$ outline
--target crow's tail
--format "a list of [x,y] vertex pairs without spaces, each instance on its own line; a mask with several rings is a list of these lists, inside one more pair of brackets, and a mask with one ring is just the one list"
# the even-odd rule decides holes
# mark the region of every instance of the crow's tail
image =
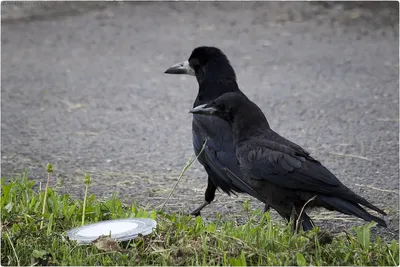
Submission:
[[387,225],[385,221],[384,220],[369,213],[359,205],[360,204],[355,203],[335,197],[319,196],[319,201],[321,205],[330,210],[335,210],[341,212],[345,214],[352,215],[356,216],[366,221],[374,221],[378,223],[378,225],[382,226],[383,227],[387,227]]

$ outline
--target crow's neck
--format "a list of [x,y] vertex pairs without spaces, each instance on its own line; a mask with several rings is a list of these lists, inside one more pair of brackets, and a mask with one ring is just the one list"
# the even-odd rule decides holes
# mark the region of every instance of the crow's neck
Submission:
[[243,94],[240,90],[236,81],[236,77],[234,72],[231,66],[225,66],[212,65],[208,66],[207,73],[201,80],[198,80],[199,84],[199,89],[197,97],[195,101],[194,106],[207,103],[226,93],[235,92]]
[[233,92],[242,93],[239,88],[235,80],[220,80],[219,81],[207,82],[203,83],[200,85],[198,94],[195,103],[197,105],[207,103],[213,100],[226,93]]
[[243,110],[235,115],[234,120],[230,123],[234,137],[234,146],[238,145],[242,142],[244,142],[250,138],[260,135],[265,130],[270,128],[269,124],[266,118],[262,112],[251,112],[251,110]]

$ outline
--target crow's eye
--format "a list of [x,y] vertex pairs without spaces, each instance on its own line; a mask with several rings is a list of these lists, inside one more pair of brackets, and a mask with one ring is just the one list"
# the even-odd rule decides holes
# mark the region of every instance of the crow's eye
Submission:
[[224,104],[218,104],[217,107],[217,109],[221,111],[225,111],[226,108]]
[[200,65],[200,63],[198,59],[194,58],[190,60],[189,63],[190,67],[192,67],[194,69],[198,68]]

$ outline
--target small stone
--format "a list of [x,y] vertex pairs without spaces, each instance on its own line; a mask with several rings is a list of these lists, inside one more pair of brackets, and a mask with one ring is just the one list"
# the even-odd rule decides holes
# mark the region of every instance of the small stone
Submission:
[[262,45],[263,47],[267,47],[271,46],[271,42],[267,40],[265,41],[264,41]]

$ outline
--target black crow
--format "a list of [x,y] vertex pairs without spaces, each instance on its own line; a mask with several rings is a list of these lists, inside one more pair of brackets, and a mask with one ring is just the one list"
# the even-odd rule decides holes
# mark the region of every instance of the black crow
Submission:
[[[205,194],[205,202],[192,212],[192,215],[200,215],[200,211],[214,200],[216,188],[220,188],[229,195],[236,192],[241,193],[246,193],[256,198],[265,203],[265,200],[255,191],[249,186],[241,181],[241,174],[235,155],[231,130],[227,122],[217,117],[213,117],[198,115],[194,115],[192,123],[193,144],[196,156],[198,155],[202,148],[205,141],[207,140],[205,148],[203,152],[198,158],[199,162],[203,165],[208,175],[208,185]],[[199,91],[194,103],[193,107],[206,103],[213,100],[223,94],[229,92],[235,92],[244,96],[238,86],[235,73],[229,61],[224,53],[219,49],[215,47],[211,47],[201,46],[194,49],[188,60],[174,65],[165,71],[165,73],[174,74],[186,74],[195,76],[199,85]],[[267,204],[264,209],[266,211],[270,209]]]
[[299,219],[299,215],[303,216],[303,207],[322,207],[358,217],[367,221],[376,221],[380,226],[387,227],[384,220],[367,212],[360,204],[376,211],[386,216],[386,213],[352,191],[338,180],[329,170],[316,160],[306,151],[296,144],[279,135],[270,128],[268,121],[259,107],[241,94],[233,93],[227,93],[206,104],[202,104],[189,111],[194,114],[210,115],[224,119],[229,123],[233,134],[234,149],[242,175],[243,182],[259,194],[284,218],[288,220],[292,218],[296,223]]

